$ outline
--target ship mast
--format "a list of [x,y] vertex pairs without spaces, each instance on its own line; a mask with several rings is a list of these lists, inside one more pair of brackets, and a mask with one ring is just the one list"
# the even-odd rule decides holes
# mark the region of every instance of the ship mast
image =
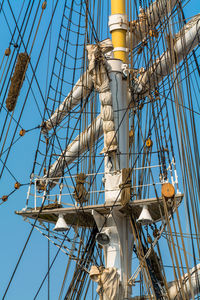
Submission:
[[[102,50],[104,42],[93,45],[87,45],[88,49],[101,48],[101,62],[95,62],[103,72],[98,77],[105,76],[108,83],[100,90],[95,77],[92,73],[90,68],[84,73],[71,91],[51,117],[42,124],[42,133],[46,136],[51,129],[57,126],[72,109],[82,100],[89,96],[93,89],[99,92],[99,98],[101,102],[101,114],[82,132],[67,147],[50,167],[48,173],[41,177],[35,179],[35,192],[34,196],[35,206],[34,210],[28,209],[28,203],[33,177],[31,182],[27,197],[26,209],[16,213],[41,221],[56,223],[54,231],[64,231],[69,229],[68,225],[95,228],[92,243],[93,247],[96,241],[103,250],[105,261],[105,266],[91,269],[90,274],[91,279],[98,282],[98,291],[101,300],[116,299],[131,299],[132,292],[131,287],[141,270],[145,281],[149,281],[148,293],[151,299],[157,298],[147,262],[148,258],[162,232],[155,239],[155,243],[145,252],[138,233],[136,229],[143,227],[135,225],[137,219],[148,223],[148,218],[141,219],[143,208],[149,217],[149,221],[156,222],[160,220],[165,211],[171,215],[172,207],[167,208],[166,204],[168,199],[173,198],[173,204],[177,210],[183,196],[178,189],[178,182],[174,180],[173,185],[177,185],[177,194],[173,188],[170,197],[168,189],[160,198],[156,194],[156,198],[131,200],[131,186],[132,168],[129,164],[129,111],[130,99],[128,95],[128,58],[127,51],[128,45],[126,44],[128,25],[125,0],[111,0],[111,13],[108,23],[112,39],[113,50],[111,55],[107,55],[101,66],[105,54]],[[63,184],[59,185],[60,189],[56,203],[51,206],[46,205],[44,212],[43,207],[48,195],[48,190],[58,185],[64,173],[64,169],[74,162],[78,156],[84,153],[88,148],[95,143],[102,134],[104,134],[104,148],[101,152],[104,156],[104,173],[103,177],[104,189],[104,204],[90,205],[86,206],[79,202],[80,206],[76,204],[68,208],[62,207],[61,199],[63,190]],[[179,37],[161,56],[149,69],[143,71],[142,76],[134,78],[134,95],[145,97],[155,84],[159,84],[163,77],[170,73],[175,65],[182,60],[198,43],[200,25],[191,23],[184,35],[185,39],[183,44],[183,38]],[[132,277],[131,271],[132,255],[134,243],[140,265]],[[38,189],[43,192],[41,209],[37,207],[36,202]],[[79,178],[82,173],[77,175],[84,195],[84,183],[85,177]],[[178,293],[174,284],[169,292],[173,294]],[[154,8],[153,4],[145,13],[150,15]],[[143,38],[144,32],[139,32],[138,44]],[[176,62],[172,58],[172,52],[176,52]],[[155,28],[158,22],[154,13],[154,22]],[[78,193],[76,185],[74,195]],[[148,212],[147,204],[153,219]],[[95,222],[99,233],[96,232]],[[172,1],[173,5],[177,1]],[[90,55],[89,49],[88,61]],[[160,266],[156,266],[160,270]]]
[[[130,299],[131,293],[131,289],[128,285],[128,280],[131,275],[131,266],[133,243],[133,235],[131,231],[129,216],[123,214],[114,206],[122,201],[122,194],[119,188],[119,181],[123,189],[123,184],[122,174],[123,170],[128,170],[125,176],[129,178],[129,158],[128,154],[129,150],[129,121],[128,112],[127,89],[127,79],[125,74],[127,59],[126,37],[127,29],[127,20],[125,0],[111,0],[111,15],[109,18],[109,28],[111,33],[112,39],[114,59],[108,59],[110,83],[110,87],[112,96],[112,102],[117,145],[117,149],[111,152],[105,153],[105,191],[109,191],[112,182],[112,191],[105,192],[105,204],[111,204],[112,208],[106,222],[102,216],[94,211],[94,217],[100,232],[107,234],[109,243],[103,246],[105,259],[105,268],[116,268],[121,283],[118,292],[117,299]],[[108,300],[107,297],[103,291],[103,300]],[[99,236],[100,243],[103,236]]]
[[111,0],[111,14],[109,22],[110,31],[111,33],[113,46],[114,48],[114,58],[120,60],[124,63],[126,63],[126,43],[127,21],[126,11],[125,4],[125,0]]

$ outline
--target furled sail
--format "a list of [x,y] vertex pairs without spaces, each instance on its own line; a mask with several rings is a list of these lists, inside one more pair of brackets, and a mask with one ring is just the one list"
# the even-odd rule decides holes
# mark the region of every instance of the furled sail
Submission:
[[155,88],[164,77],[171,73],[173,67],[179,63],[186,58],[189,53],[199,44],[200,34],[200,14],[198,14],[187,23],[179,33],[175,35],[175,38],[169,37],[168,46],[169,49],[160,56],[152,65],[149,69],[145,70],[140,70],[140,75],[138,79],[136,79],[137,85],[139,89],[138,92],[142,94],[149,90]]
[[[2,143],[1,156],[2,169],[6,171],[5,188],[11,191],[1,195],[1,204],[5,205],[13,194],[29,184],[24,207],[16,213],[32,226],[31,234],[35,228],[48,240],[48,270],[35,296],[36,299],[47,278],[48,298],[51,292],[49,275],[54,262],[53,253],[50,249],[50,244],[58,248],[55,259],[60,251],[66,256],[66,270],[61,289],[55,293],[57,299],[85,299],[98,297],[102,300],[187,299],[194,299],[200,292],[200,267],[198,263],[200,255],[199,232],[200,227],[199,214],[200,184],[199,125],[200,66],[199,28],[200,14],[188,19],[190,2],[171,0],[130,1],[122,0],[55,1],[38,31],[40,20],[37,9],[42,6],[41,17],[48,1],[32,5],[24,4],[19,11],[19,5],[2,5],[0,12],[7,8],[8,14],[3,15],[4,23],[8,20],[7,49],[1,63],[2,105],[1,113],[2,123],[1,139]],[[32,53],[19,106],[10,113],[5,103],[18,52]],[[22,161],[26,160],[26,155],[33,155],[31,168],[23,168]],[[26,152],[20,152],[20,160],[16,155],[17,144],[21,142]],[[22,179],[11,172],[15,170],[26,171]],[[8,22],[12,7],[17,22]],[[3,297],[7,297],[7,292],[15,272],[16,267]],[[52,287],[57,290],[60,286],[60,282]],[[189,16],[199,13],[196,8]],[[31,40],[36,44],[32,52]],[[41,39],[36,38],[37,30]],[[23,254],[31,233],[23,250]]]
[[[103,126],[101,116],[99,115],[88,127],[88,128],[78,135],[74,140],[61,154],[58,159],[51,166],[48,175],[42,179],[46,179],[46,177],[51,178],[55,178],[55,179],[63,176],[63,172],[66,167],[74,161],[83,153],[89,150],[102,135],[103,133]],[[52,183],[51,186],[53,186]]]
[[[185,297],[192,299],[192,294],[191,287],[192,287],[194,294],[197,295],[200,289],[200,283],[199,285],[200,279],[200,264],[198,264],[198,265],[191,269],[189,273],[185,274],[182,278],[182,281],[184,285],[184,289]],[[180,298],[178,288],[180,291],[180,281],[177,283],[174,282],[170,283],[169,292],[170,300],[176,300],[179,296]],[[191,281],[191,286],[189,282],[189,281]]]
[[164,17],[171,13],[177,2],[176,0],[158,0],[150,4],[150,5],[146,10],[142,9],[140,9],[140,13],[137,20],[131,21],[130,24],[130,31],[127,37],[127,43],[131,49],[136,47],[137,45],[143,41],[150,35],[154,35],[156,28],[160,22],[164,19]]
[[[92,91],[94,87],[90,69],[87,69],[77,82],[73,88],[67,96],[60,105],[55,111],[50,118],[43,123],[41,127],[42,127],[42,132],[43,134],[47,134],[51,129],[61,123],[62,121],[68,113],[80,103],[80,101],[85,99],[89,96]],[[112,50],[112,44],[110,39],[106,39],[98,44],[98,47],[104,55],[105,54]]]
[[88,69],[80,78],[77,82],[72,90],[67,96],[57,109],[55,111],[49,119],[42,124],[42,133],[45,134],[61,122],[70,111],[83,99],[87,98],[91,92],[93,88],[93,83],[89,74]]

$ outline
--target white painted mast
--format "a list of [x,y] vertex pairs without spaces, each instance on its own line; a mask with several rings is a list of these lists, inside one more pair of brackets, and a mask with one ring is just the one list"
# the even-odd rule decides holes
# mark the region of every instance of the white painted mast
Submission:
[[[120,184],[123,185],[122,176],[122,169],[127,169],[129,165],[129,119],[127,93],[127,79],[123,76],[123,72],[127,67],[126,62],[127,50],[126,46],[127,20],[125,5],[125,0],[115,1],[117,0],[111,0],[111,15],[109,19],[109,26],[112,37],[114,58],[108,60],[108,69],[110,80],[110,87],[111,95],[109,96],[112,101],[110,107],[113,111],[114,130],[115,134],[112,139],[117,141],[116,149],[109,151],[109,147],[106,149],[105,154],[105,204],[112,204],[112,209],[110,214],[106,219],[94,210],[93,215],[99,230],[99,235],[97,239],[98,243],[103,246],[105,261],[105,273],[115,274],[114,282],[112,287],[106,288],[106,282],[103,288],[103,300],[116,299],[130,299],[131,295],[131,288],[128,284],[128,280],[131,275],[131,266],[133,243],[133,236],[128,216],[121,213],[114,205],[120,203],[122,199],[121,194]],[[104,236],[107,236],[107,242],[103,244]],[[111,288],[114,292],[111,298]],[[112,144],[112,140],[109,142]]]

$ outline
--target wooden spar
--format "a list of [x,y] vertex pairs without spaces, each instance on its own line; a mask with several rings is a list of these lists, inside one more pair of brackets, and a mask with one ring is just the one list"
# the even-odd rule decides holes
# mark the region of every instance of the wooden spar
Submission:
[[[83,132],[78,135],[70,145],[61,153],[59,157],[51,166],[49,171],[48,178],[53,178],[58,177],[58,178],[63,175],[63,169],[67,167],[77,159],[79,155],[87,151],[91,146],[95,144],[98,139],[103,135],[103,129],[102,120],[100,116],[100,114]],[[46,177],[45,175],[42,179],[41,177],[41,183]],[[51,187],[55,186],[51,183]]]
[[[155,83],[157,84],[166,76],[171,72],[174,66],[172,63],[170,54],[168,50],[160,56],[150,69],[145,72],[140,76],[139,81],[143,89],[138,93],[143,95],[147,89],[147,84],[150,84],[150,89],[155,87]],[[181,31],[182,33],[175,43],[174,48],[176,53],[177,61],[178,63],[182,60],[197,46],[200,35],[200,22],[196,22],[191,28],[187,30],[185,34]],[[50,127],[52,122],[56,117],[54,113],[51,120],[48,121]],[[63,119],[65,114],[63,113],[60,106],[59,112]],[[94,125],[94,132],[95,130],[99,131],[99,127]],[[189,23],[191,24],[192,20],[194,21],[194,17]],[[74,160],[70,159],[71,164],[75,159]],[[195,19],[200,17],[196,16]],[[54,174],[56,178],[57,175]],[[99,133],[99,137],[101,136]]]
[[[93,84],[93,80],[91,76],[91,70],[87,69],[81,76],[67,96],[55,111],[49,119],[45,121],[42,125],[42,130],[41,130],[43,134],[47,134],[50,130],[60,124],[65,117],[74,109],[81,101],[81,100],[85,100],[90,94],[93,90],[94,86]],[[98,46],[101,50],[102,53],[105,54],[113,49],[112,44],[110,39],[109,38],[99,42]]]
[[[189,282],[189,275],[190,274],[192,285],[194,295],[198,295],[199,291],[200,272],[200,264],[196,265],[196,266],[189,270],[189,274],[188,273],[187,273],[182,276],[182,280],[185,282],[184,285],[184,289],[185,297],[193,298],[192,297],[192,293]],[[177,297],[180,297],[180,290],[177,290],[177,286],[176,282],[170,282],[169,285],[169,292],[170,300],[174,300],[179,298]],[[180,288],[179,286],[181,285],[180,280],[178,282],[178,288]]]
[[46,134],[49,131],[55,126],[56,126],[61,123],[61,122],[65,117],[74,107],[80,103],[81,99],[83,99],[87,98],[90,94],[93,88],[93,83],[91,78],[89,75],[89,71],[87,70],[80,78],[67,96],[49,119],[42,124],[42,133]]
[[[129,48],[134,48],[144,39],[148,37],[147,29],[149,25],[153,28],[157,28],[156,27],[162,19],[172,11],[174,7],[177,2],[176,0],[160,0],[154,1],[144,13],[139,15],[138,20],[131,22],[131,29],[127,37],[127,23],[128,25],[126,14],[125,4],[125,0],[111,0],[111,15],[109,21],[109,25],[112,37],[112,41],[114,49],[114,58],[120,59],[125,63],[127,59],[126,56],[127,47],[130,39],[130,35],[134,36],[132,39],[133,45]],[[118,23],[120,20],[120,24]]]
[[[159,59],[153,64],[153,66],[142,75],[140,76],[139,81],[143,88],[140,92],[142,95],[146,90],[146,86],[150,81],[150,88],[154,87],[156,81],[157,85],[163,77],[168,75],[171,71],[173,67],[170,58],[170,52],[168,51],[163,53]],[[191,28],[187,30],[185,34],[183,32],[177,40],[174,46],[176,53],[177,58],[177,62],[179,62],[183,59],[197,46],[200,33],[200,22],[196,22]],[[75,160],[77,156],[77,149],[74,153],[70,152],[70,154],[65,157],[61,154],[60,158],[52,165],[49,176],[50,178],[59,176],[61,168],[62,162],[67,161],[66,165],[71,163]],[[93,139],[93,142],[96,142],[96,138],[100,137],[103,133],[99,126],[94,126],[93,128],[95,139]],[[60,120],[63,119],[66,112],[63,112],[63,107],[69,107],[63,103],[61,107],[57,110],[60,115]],[[56,116],[56,111],[48,123],[49,129],[52,129],[51,124],[55,124],[54,123],[57,117]],[[82,142],[78,142],[78,137],[70,144],[75,146],[75,144],[79,145],[80,149],[82,149]],[[192,24],[193,19],[188,23]],[[90,137],[86,140],[89,141]],[[198,16],[194,17],[198,19]],[[83,134],[82,132],[80,136]],[[67,153],[65,149],[66,154]]]
[[143,9],[141,10],[137,20],[130,21],[130,31],[128,32],[127,39],[127,46],[131,47],[130,48],[130,49],[134,49],[137,45],[149,37],[149,32],[148,28],[154,29],[155,30],[158,25],[164,18],[166,16],[172,11],[175,6],[177,2],[177,0],[157,0],[150,4],[149,7],[145,10]]
[[[192,18],[190,22],[187,23],[179,33],[175,35],[175,41],[170,45],[170,49],[162,54],[153,64],[150,68],[140,75],[138,79],[138,83],[140,86],[138,93],[143,94],[147,90],[155,88],[164,77],[170,74],[174,67],[189,55],[195,47],[199,44],[200,32],[200,14]],[[171,52],[174,51],[174,53]]]

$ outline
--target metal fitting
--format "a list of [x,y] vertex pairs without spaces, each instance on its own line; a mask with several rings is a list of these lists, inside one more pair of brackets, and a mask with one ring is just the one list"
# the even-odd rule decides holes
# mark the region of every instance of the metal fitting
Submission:
[[110,29],[110,33],[111,32],[115,30],[121,29],[123,30],[127,30],[128,27],[127,22],[127,16],[123,14],[115,14],[110,16],[109,15],[109,20],[108,25]]

